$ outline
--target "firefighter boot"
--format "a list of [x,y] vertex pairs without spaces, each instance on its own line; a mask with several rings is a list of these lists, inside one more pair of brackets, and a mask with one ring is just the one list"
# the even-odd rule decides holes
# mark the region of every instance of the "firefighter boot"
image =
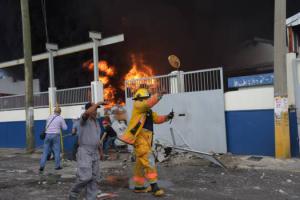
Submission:
[[158,183],[153,183],[152,185],[151,183],[152,192],[154,196],[159,197],[163,196],[165,194],[164,191],[165,190],[160,189],[157,184]]
[[152,190],[150,186],[146,187],[138,188],[136,187],[134,190],[134,192],[137,193],[147,193],[152,191]]

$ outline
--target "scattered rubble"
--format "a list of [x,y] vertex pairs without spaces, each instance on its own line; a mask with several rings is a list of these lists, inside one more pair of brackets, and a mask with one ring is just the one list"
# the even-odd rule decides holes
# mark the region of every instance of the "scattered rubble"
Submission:
[[[300,195],[300,173],[294,170],[296,163],[299,164],[298,160],[286,162],[292,166],[289,166],[281,160],[264,157],[259,161],[246,159],[250,156],[233,156],[229,154],[221,155],[216,156],[229,168],[225,170],[219,167],[214,166],[208,161],[200,158],[190,153],[182,152],[170,152],[164,161],[158,163],[159,180],[159,184],[167,193],[164,199],[168,200],[187,199],[198,199],[198,198],[219,200],[228,199],[243,199],[247,200],[254,199],[261,200],[272,199],[276,200],[287,199],[299,199]],[[75,180],[76,168],[76,162],[65,160],[63,162],[64,168],[58,171],[54,170],[54,161],[47,162],[44,174],[39,175],[38,168],[39,158],[33,158],[27,154],[17,154],[9,153],[7,154],[17,156],[9,159],[3,158],[0,150],[0,186],[1,200],[10,200],[19,199],[20,195],[24,200],[31,199],[40,200],[47,199],[54,200],[67,198],[67,192]],[[153,199],[152,194],[133,194],[128,188],[133,188],[131,179],[133,163],[127,154],[121,154],[121,158],[117,160],[101,161],[102,180],[99,188],[105,193],[118,195],[115,199],[134,200],[148,200]],[[278,170],[274,169],[274,162],[276,167],[283,167]]]
[[261,187],[257,186],[254,186],[253,189],[257,190],[261,190]]
[[289,194],[281,189],[279,189],[278,192],[284,195],[285,195]]
[[293,180],[287,179],[286,182],[291,183],[292,181]]
[[264,171],[260,177],[260,179],[263,179],[265,176],[265,174]]

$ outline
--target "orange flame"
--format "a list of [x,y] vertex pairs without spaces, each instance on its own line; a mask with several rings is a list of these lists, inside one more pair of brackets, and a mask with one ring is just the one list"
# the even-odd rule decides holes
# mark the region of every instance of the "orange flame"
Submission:
[[108,101],[109,102],[108,105],[104,106],[107,108],[109,108],[115,105],[116,104],[115,101],[116,88],[115,88],[111,85],[107,86],[109,87],[104,88],[104,99]]
[[125,75],[124,79],[127,80],[137,79],[141,78],[154,76],[153,70],[152,70],[151,66],[149,66],[145,64],[142,56],[137,57],[135,54],[132,54],[131,56],[132,66],[129,72]]
[[106,72],[106,71],[109,67],[106,61],[99,61],[98,66],[99,71]]
[[[116,74],[116,70],[115,67],[109,65],[107,61],[101,60],[98,64],[99,76],[99,80],[103,83],[104,87],[104,99],[110,103],[104,107],[109,108],[115,105],[115,101],[116,87],[115,89],[112,85],[108,85],[110,81],[110,78],[114,76]],[[94,69],[94,64],[92,60],[91,59],[85,62],[84,62],[82,66],[90,71],[93,71]]]
[[[155,75],[151,66],[145,64],[143,59],[142,56],[137,57],[136,55],[132,54],[131,56],[132,66],[130,70],[124,77],[124,78],[126,81],[136,79],[152,77]],[[133,91],[140,87],[140,85],[147,85],[148,88],[154,88],[156,85],[156,81],[153,79],[148,79],[150,80],[145,80],[134,82],[127,82],[127,87],[130,87]],[[123,91],[124,90],[124,86],[122,86]]]
[[[107,85],[109,82],[109,77],[111,77],[115,75],[116,73],[116,71],[114,67],[108,65],[107,61],[102,60],[98,62],[99,75],[100,73],[99,80],[105,85]],[[94,69],[94,64],[91,59],[83,63],[83,68],[87,68],[89,71],[93,71]]]
[[[110,103],[104,107],[109,108],[110,108],[116,104],[116,92],[117,92],[116,88],[111,85],[110,82],[110,78],[114,76],[116,74],[116,70],[115,67],[109,65],[107,61],[102,60],[98,62],[99,76],[99,80],[103,83],[104,87],[104,99]],[[131,56],[132,65],[131,68],[127,74],[125,75],[123,80],[128,80],[144,78],[155,76],[153,70],[151,66],[145,64],[142,56],[141,55],[137,56],[133,54]],[[148,89],[154,88],[157,86],[156,82],[154,79],[150,79],[145,81],[140,81],[128,84],[127,87],[130,87],[133,91],[137,89],[141,85],[147,85]],[[83,68],[87,68],[90,72],[94,70],[94,65],[92,59],[87,61],[83,63]],[[124,90],[124,85],[123,84],[120,88]],[[125,103],[121,101],[121,105],[125,105]]]
[[107,76],[110,76],[111,77],[116,74],[115,69],[116,68],[111,67],[107,69],[106,72]]
[[129,80],[142,78],[149,77],[153,76],[153,72],[151,68],[150,67],[145,65],[140,67],[136,66],[138,65],[133,65],[129,72],[125,75],[125,80]]
[[101,76],[100,75],[99,80],[105,85],[109,83],[109,78],[106,76]]

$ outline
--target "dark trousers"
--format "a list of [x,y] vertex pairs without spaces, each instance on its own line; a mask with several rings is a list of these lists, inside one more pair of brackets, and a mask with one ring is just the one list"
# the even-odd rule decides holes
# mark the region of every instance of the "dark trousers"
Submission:
[[78,137],[76,134],[75,141],[75,142],[73,146],[72,153],[72,159],[75,160],[76,160],[76,156],[78,149],[79,145],[78,141]]

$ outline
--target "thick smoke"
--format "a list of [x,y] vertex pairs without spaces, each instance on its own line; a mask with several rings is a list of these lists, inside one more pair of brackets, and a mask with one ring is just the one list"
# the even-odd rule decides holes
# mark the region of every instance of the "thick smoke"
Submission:
[[[121,33],[125,34],[125,42],[101,48],[100,53],[100,59],[106,60],[111,64],[117,67],[118,74],[117,81],[128,71],[131,64],[130,54],[142,54],[145,62],[153,67],[156,74],[169,73],[171,69],[167,62],[167,56],[174,53],[180,57],[185,71],[210,67],[224,66],[225,70],[230,63],[229,59],[241,43],[256,37],[273,40],[273,32],[274,0],[228,0],[224,1],[216,0],[191,0],[187,1],[177,0],[154,0],[150,1],[130,0],[91,0],[87,1],[77,0],[46,0],[48,27],[50,42],[58,43],[60,47],[66,47],[89,41],[88,31],[93,30],[102,32],[105,37]],[[18,0],[0,0],[0,31],[0,62],[22,57],[22,40],[20,6]],[[82,85],[87,85],[92,78],[92,74],[83,70],[82,63],[92,58],[91,50],[77,54],[55,59],[55,66],[56,84],[58,88],[74,87]],[[33,54],[44,52],[46,40],[42,15],[41,1],[30,1],[32,40]],[[43,90],[48,88],[48,70],[46,61],[34,63],[34,77],[43,80],[41,86]],[[300,2],[296,0],[288,0],[288,16],[295,14],[300,7]],[[6,71],[18,79],[23,79],[23,71],[20,66]],[[236,71],[240,70],[237,65]]]

